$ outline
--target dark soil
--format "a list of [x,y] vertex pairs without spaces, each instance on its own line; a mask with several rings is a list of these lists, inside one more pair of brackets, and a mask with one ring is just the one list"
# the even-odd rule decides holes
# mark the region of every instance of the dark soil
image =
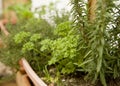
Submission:
[[[99,80],[96,84],[91,84],[90,81],[86,81],[82,78],[73,78],[69,79],[63,80],[64,86],[103,86],[100,82]],[[110,80],[107,82],[107,86],[120,86],[120,79],[115,79],[117,80]]]

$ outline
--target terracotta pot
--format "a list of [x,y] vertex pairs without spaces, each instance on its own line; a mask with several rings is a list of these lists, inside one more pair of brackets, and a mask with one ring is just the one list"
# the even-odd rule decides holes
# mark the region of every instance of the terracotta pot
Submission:
[[16,80],[17,86],[31,86],[30,82],[26,74],[22,74],[19,70],[16,75]]
[[8,37],[9,33],[6,28],[5,29],[4,22],[2,21],[0,21],[0,26],[1,32],[2,30],[6,37],[7,35]]
[[29,79],[30,79],[35,86],[47,86],[47,84],[43,83],[45,82],[41,80],[43,79],[39,79],[41,78],[37,76],[37,75],[33,70],[25,58],[22,58],[19,63],[20,65],[20,71],[18,71],[16,77],[16,81],[18,86],[31,86]]

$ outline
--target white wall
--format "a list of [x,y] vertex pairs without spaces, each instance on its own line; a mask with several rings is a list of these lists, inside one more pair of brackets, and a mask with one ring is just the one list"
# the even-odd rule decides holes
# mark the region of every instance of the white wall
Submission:
[[54,2],[52,3],[57,2],[59,3],[56,4],[56,8],[59,10],[65,8],[66,10],[70,10],[70,5],[68,3],[71,1],[69,0],[32,0],[32,11],[36,10],[34,9],[43,5],[49,6],[48,5],[51,3],[49,2]]
[[[35,8],[39,8],[44,5],[48,7],[51,2],[54,3],[55,3],[55,5],[53,9],[55,8],[56,9],[60,11],[63,9],[67,10],[65,11],[70,11],[71,7],[69,3],[71,1],[69,0],[31,0],[32,2],[32,12],[36,11],[35,10]],[[51,14],[49,12],[49,8],[44,9],[46,10],[46,14],[41,16],[43,17],[42,18],[49,20],[47,21],[50,22],[48,21],[52,22],[50,19]],[[35,12],[35,17],[39,17],[40,16],[36,13]],[[52,12],[52,15],[56,14],[53,12],[55,11],[50,11]]]

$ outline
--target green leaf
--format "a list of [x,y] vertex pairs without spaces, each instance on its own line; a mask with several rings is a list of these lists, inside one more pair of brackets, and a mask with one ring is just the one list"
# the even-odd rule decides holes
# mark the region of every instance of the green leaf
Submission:
[[22,41],[26,41],[26,38],[30,37],[31,33],[30,35],[30,32],[26,32],[22,31],[23,32],[18,32],[20,33],[16,34],[14,38],[13,38],[16,44],[17,43],[18,44],[24,42]]
[[40,39],[41,39],[41,34],[34,34],[30,37],[30,41],[35,42]]
[[91,50],[86,54],[85,55],[83,58],[85,59],[88,55],[89,57],[89,55],[92,51]]
[[50,65],[54,64],[58,61],[57,58],[55,58],[55,57],[51,59],[48,63],[48,65]]
[[105,75],[101,70],[100,75],[100,80],[103,85],[103,86],[107,86],[105,76]]
[[73,63],[79,67],[83,67],[82,66],[89,63],[95,59],[91,59],[86,61],[85,61],[80,64],[76,63]]
[[34,44],[32,42],[28,42],[24,44],[22,48],[22,52],[25,53],[26,52],[34,49]]
[[100,56],[97,60],[97,73],[100,72],[102,65],[102,58]]

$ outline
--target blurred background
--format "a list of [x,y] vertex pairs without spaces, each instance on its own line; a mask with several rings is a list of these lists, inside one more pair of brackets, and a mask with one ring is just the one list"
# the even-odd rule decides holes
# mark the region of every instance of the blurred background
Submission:
[[17,5],[13,3],[21,4],[20,3],[24,4],[30,2],[31,4],[31,11],[34,12],[35,12],[35,10],[43,6],[49,6],[51,4],[55,4],[54,8],[55,6],[55,9],[60,10],[65,9],[69,11],[70,11],[71,8],[69,4],[70,0],[0,0],[0,15],[3,15],[1,14],[5,12],[2,10],[4,10],[10,6]]
[[[87,1],[93,1],[91,0],[78,0],[78,4],[70,2],[75,0],[0,0],[0,27],[1,31],[0,36],[0,63],[1,61],[0,68],[0,86],[10,86],[11,81],[10,83],[6,83],[6,79],[15,80],[15,76],[16,71],[19,71],[19,67],[18,63],[21,58],[25,57],[37,74],[41,77],[41,76],[50,84],[54,82],[60,84],[57,79],[61,78],[60,74],[58,70],[59,69],[62,74],[66,73],[71,74],[71,73],[75,74],[80,71],[79,68],[79,60],[81,64],[88,63],[85,68],[83,67],[85,73],[91,67],[90,73],[94,76],[91,71],[96,71],[96,66],[92,66],[93,68],[89,64],[89,62],[93,61],[90,56],[94,56],[94,55],[99,56],[102,51],[99,51],[99,46],[103,46],[102,52],[106,53],[104,58],[102,58],[106,60],[106,56],[111,57],[111,48],[113,48],[113,54],[116,50],[115,56],[120,52],[116,51],[119,50],[118,47],[120,44],[120,40],[119,22],[120,17],[119,16],[119,7],[116,6],[120,4],[120,0],[114,0],[108,3],[107,0],[100,0],[102,1],[106,1],[105,6],[106,4],[106,9],[110,8],[109,9],[113,11],[104,11],[104,3],[99,2],[100,10],[99,8],[96,15],[89,14],[89,10],[90,11],[88,6]],[[103,72],[105,76],[113,74],[113,77],[120,76],[119,71],[116,66],[114,71],[114,67],[110,64],[116,64],[116,61],[120,61],[118,57],[117,59],[115,61],[109,60],[108,65],[110,65],[111,69],[105,68],[103,64],[104,71],[108,70],[111,72],[107,74]],[[61,59],[56,60],[56,63],[59,62],[55,68],[47,68],[48,65],[55,64],[54,60],[60,56]],[[48,72],[52,70],[53,75],[58,71],[58,76],[56,73],[56,81],[54,81],[55,78],[50,76]],[[91,33],[90,34],[90,38],[88,34],[88,41],[94,41],[87,45],[83,45],[87,42],[86,39],[86,33]],[[94,19],[96,16],[96,24],[94,24],[89,21],[89,17]],[[85,37],[81,32],[80,28],[86,28]],[[82,46],[89,47],[84,51],[79,50]],[[78,42],[78,37],[83,37],[82,41],[80,45]],[[50,50],[46,45],[53,47],[50,49],[54,49],[53,43],[55,46],[56,50]],[[70,79],[68,77],[68,82],[64,80],[64,84],[69,84]],[[105,46],[99,41],[105,39]],[[79,56],[83,56],[80,58],[87,58],[86,61],[79,59]],[[77,10],[81,7],[77,7],[80,3],[82,4],[81,9]],[[1,85],[1,82],[4,82],[9,85]],[[99,34],[99,30],[105,29],[105,32],[101,31]],[[94,44],[95,42],[97,48],[94,49]],[[104,47],[109,50],[104,52]],[[11,86],[16,86],[15,81]],[[71,60],[71,57],[74,58],[75,62]],[[77,80],[73,79],[72,84]],[[76,85],[77,86],[87,86],[85,85]],[[90,51],[91,55],[87,56]],[[93,14],[95,14],[95,10],[94,12],[92,8]],[[69,46],[63,46],[67,44]],[[76,47],[70,47],[74,45]],[[97,52],[92,54],[91,52]],[[68,64],[65,67],[64,64]],[[10,78],[12,74],[13,78]],[[63,76],[61,80],[65,78]],[[75,84],[80,84],[76,82],[75,82]],[[63,86],[62,84],[57,86]],[[73,20],[75,22],[72,24]],[[108,40],[106,43],[106,38]],[[100,43],[98,47],[98,42]],[[99,64],[95,63],[97,64],[99,68]],[[117,63],[118,67],[119,69],[119,65]],[[115,76],[114,72],[117,74]],[[110,52],[108,55],[108,51]],[[99,57],[97,60],[99,61]],[[118,30],[117,32],[116,27]],[[94,40],[91,39],[95,38]],[[75,43],[74,40],[72,40],[75,39]],[[57,68],[58,67],[58,69],[54,69]],[[5,81],[4,78],[2,78],[5,77]],[[65,86],[71,86],[67,85]]]

